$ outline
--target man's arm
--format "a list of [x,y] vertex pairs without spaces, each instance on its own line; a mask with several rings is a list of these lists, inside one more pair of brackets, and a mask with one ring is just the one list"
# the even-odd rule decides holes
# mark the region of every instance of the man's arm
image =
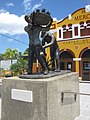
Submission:
[[29,26],[25,26],[24,29],[28,34],[31,29],[32,25],[30,24],[27,25]]
[[[49,47],[53,44],[54,44],[55,37],[54,36],[54,35],[49,33],[49,34],[51,37],[51,42],[43,46],[43,48],[45,48]],[[43,37],[43,39],[44,39],[44,38]]]

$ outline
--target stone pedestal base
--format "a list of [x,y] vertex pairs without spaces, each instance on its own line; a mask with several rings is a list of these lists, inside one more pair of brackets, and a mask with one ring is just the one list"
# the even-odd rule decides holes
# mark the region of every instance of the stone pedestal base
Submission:
[[31,79],[13,78],[7,78],[3,80],[2,81],[2,111],[1,115],[2,119],[0,120],[74,120],[75,117],[79,115],[80,109],[79,102],[79,97],[80,96],[69,93],[63,93],[66,92],[79,92],[79,81],[78,74],[76,73],[66,73],[68,74],[64,74],[49,78],[39,79]]

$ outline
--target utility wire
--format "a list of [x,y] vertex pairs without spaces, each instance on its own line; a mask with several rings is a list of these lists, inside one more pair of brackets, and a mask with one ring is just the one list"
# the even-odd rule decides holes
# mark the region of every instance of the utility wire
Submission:
[[11,39],[20,43],[24,44],[25,45],[29,45],[16,39],[8,36],[0,33],[1,36]]

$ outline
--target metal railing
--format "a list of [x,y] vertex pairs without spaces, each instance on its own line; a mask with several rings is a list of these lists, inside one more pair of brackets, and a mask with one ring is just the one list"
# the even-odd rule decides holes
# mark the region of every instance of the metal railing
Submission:
[[69,93],[67,94],[73,94],[74,95],[74,99],[76,102],[77,96],[78,95],[85,95],[90,96],[90,94],[88,93],[84,93],[74,92],[68,91],[65,91],[61,92],[61,102],[63,103],[64,98],[65,94]]

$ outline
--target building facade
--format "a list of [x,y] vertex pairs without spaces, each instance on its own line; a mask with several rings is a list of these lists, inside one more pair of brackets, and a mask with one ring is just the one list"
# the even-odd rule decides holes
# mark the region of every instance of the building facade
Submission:
[[51,28],[51,33],[52,31],[55,35],[57,39],[58,44],[60,48],[60,65],[62,70],[70,70],[74,72],[78,72],[79,74],[79,79],[84,80],[90,80],[90,8],[89,10],[90,6],[86,6],[85,8],[82,8],[76,11],[65,18],[63,20],[59,21],[54,21]]

